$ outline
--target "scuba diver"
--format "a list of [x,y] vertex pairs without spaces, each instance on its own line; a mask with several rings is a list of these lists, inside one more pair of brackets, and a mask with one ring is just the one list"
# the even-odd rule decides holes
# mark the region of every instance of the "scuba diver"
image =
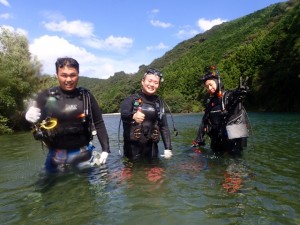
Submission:
[[[97,164],[105,164],[110,151],[109,146],[109,139],[102,115],[102,111],[93,95],[87,89],[77,86],[79,78],[79,63],[73,58],[63,57],[65,58],[58,58],[55,64],[57,77],[59,86],[44,90],[38,94],[34,102],[34,105],[30,107],[25,116],[26,120],[34,124],[33,134],[35,139],[42,141],[42,146],[46,145],[49,149],[45,165],[46,172],[56,172],[63,171],[67,168],[74,168],[92,164],[93,158],[98,158]],[[93,151],[94,147],[91,141],[96,134],[102,148],[102,152],[97,151]]]
[[[165,148],[163,157],[168,158],[172,157],[172,151],[171,138],[165,111],[165,104],[162,98],[155,94],[160,85],[163,80],[162,73],[155,69],[148,69],[141,80],[142,90],[124,99],[121,105],[121,119],[123,123],[123,132],[124,144],[123,148],[124,152],[124,156],[133,161],[140,159],[153,159],[158,158],[158,144],[161,135]],[[174,131],[176,130],[174,126]]]
[[220,154],[227,152],[232,155],[241,155],[243,148],[247,146],[247,142],[249,123],[246,111],[242,103],[246,95],[249,88],[246,85],[247,78],[244,83],[244,85],[241,77],[239,88],[232,90],[224,91],[224,88],[221,82],[220,74],[215,66],[211,66],[209,70],[202,79],[202,81],[205,85],[207,91],[210,96],[205,107],[205,111],[200,125],[198,131],[197,137],[193,142],[193,146],[205,146],[205,141],[204,137],[206,133],[210,138],[211,142],[210,146],[213,152]]

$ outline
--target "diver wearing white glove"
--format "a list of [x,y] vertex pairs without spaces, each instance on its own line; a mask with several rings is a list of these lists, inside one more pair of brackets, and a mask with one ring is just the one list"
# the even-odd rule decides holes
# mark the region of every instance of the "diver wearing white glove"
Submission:
[[108,152],[104,152],[104,150],[101,154],[99,162],[101,163],[99,164],[105,164],[108,156]]
[[172,151],[173,150],[170,150],[166,149],[165,151],[164,149],[164,155],[160,155],[163,157],[167,159],[171,158],[173,154]]
[[25,117],[28,122],[35,123],[40,119],[41,114],[41,110],[38,108],[33,106],[32,105],[26,113]]
[[99,166],[105,164],[108,156],[108,152],[103,151],[101,154],[99,151],[93,151],[93,156],[91,161],[91,165],[93,166],[97,165]]

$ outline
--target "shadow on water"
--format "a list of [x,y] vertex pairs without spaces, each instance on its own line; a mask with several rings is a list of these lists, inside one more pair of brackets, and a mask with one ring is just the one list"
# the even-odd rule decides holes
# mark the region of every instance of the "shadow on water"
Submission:
[[[33,139],[30,133],[22,133],[9,136],[0,136],[1,149],[0,164],[0,224],[130,224],[148,225],[153,224],[214,224],[300,224],[299,218],[300,214],[299,193],[300,184],[298,159],[300,155],[299,149],[300,143],[300,114],[281,114],[249,113],[253,131],[246,150],[241,157],[221,156],[214,155],[207,146],[197,150],[190,147],[198,128],[202,114],[173,115],[179,133],[177,137],[173,137],[173,157],[169,159],[161,158],[154,162],[147,162],[132,164],[124,160],[119,153],[118,135],[119,115],[104,116],[110,139],[111,151],[106,166],[77,171],[72,170],[58,176],[47,176],[43,172],[43,165],[46,157],[45,152],[41,151],[41,145]],[[96,147],[99,148],[99,143],[95,142]],[[162,142],[159,149],[163,151]],[[122,139],[120,144],[122,148]]]

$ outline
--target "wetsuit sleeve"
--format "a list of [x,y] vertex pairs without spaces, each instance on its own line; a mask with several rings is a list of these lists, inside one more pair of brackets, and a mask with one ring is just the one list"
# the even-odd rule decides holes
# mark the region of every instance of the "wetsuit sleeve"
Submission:
[[133,121],[132,116],[133,118],[133,104],[132,97],[127,97],[129,98],[124,99],[121,105],[121,118],[123,122],[125,122],[129,123]]
[[163,114],[165,115],[163,115],[161,120],[159,124],[161,126],[159,126],[161,134],[165,149],[172,150],[171,138],[170,131],[168,126],[167,117],[165,113]]
[[103,151],[110,153],[109,140],[107,130],[103,119],[102,112],[96,100],[92,94],[90,94],[90,96],[91,106],[93,119],[96,131],[97,131],[97,136],[102,148],[102,152]]

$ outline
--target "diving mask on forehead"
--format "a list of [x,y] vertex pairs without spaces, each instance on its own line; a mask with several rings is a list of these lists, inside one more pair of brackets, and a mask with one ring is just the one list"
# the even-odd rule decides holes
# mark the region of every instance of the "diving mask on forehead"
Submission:
[[163,76],[161,72],[155,69],[151,68],[149,69],[145,72],[144,77],[147,75],[151,74],[154,75],[158,76],[160,78],[160,82],[163,82]]

